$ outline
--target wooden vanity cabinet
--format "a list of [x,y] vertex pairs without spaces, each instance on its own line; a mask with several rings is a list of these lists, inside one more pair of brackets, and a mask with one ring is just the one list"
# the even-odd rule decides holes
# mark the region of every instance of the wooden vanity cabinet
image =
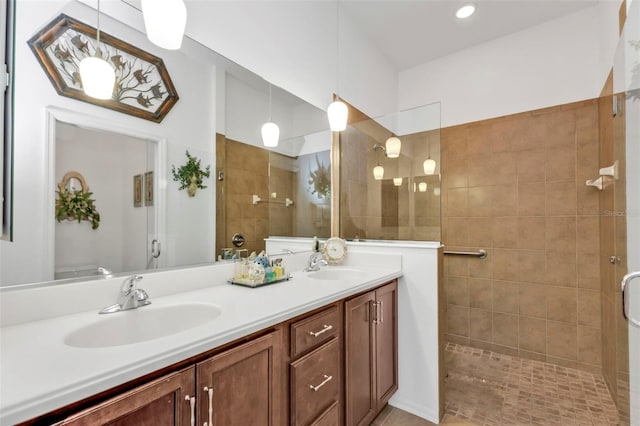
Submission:
[[281,422],[280,398],[281,380],[281,332],[277,330],[256,338],[220,353],[181,371],[172,373],[121,394],[65,419],[59,425],[90,426],[107,424],[120,426],[197,425],[208,425],[241,426],[252,425],[279,426]]
[[369,425],[397,389],[397,280],[374,290],[347,300],[345,304],[345,420],[346,426]]
[[195,388],[195,381],[194,368],[190,367],[181,371],[173,373],[129,391],[69,417],[58,425],[83,426],[92,426],[105,424],[123,426],[189,425],[191,418],[191,398],[194,394]]
[[208,352],[198,355],[156,372],[23,423],[20,426],[39,424],[144,426],[148,425],[265,426],[293,425],[298,426],[350,426],[370,424],[397,388],[397,280],[360,295],[336,302]]
[[198,408],[197,424],[201,425],[240,426],[252,425],[277,426],[281,424],[280,402],[281,378],[281,334],[279,330],[252,340],[213,357],[196,365]]

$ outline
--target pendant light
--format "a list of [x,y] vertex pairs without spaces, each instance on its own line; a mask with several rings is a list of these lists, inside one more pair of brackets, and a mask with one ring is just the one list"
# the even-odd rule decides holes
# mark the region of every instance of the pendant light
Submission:
[[382,180],[384,176],[384,169],[379,163],[373,168],[373,173],[375,181],[376,180]]
[[97,1],[97,19],[95,56],[90,56],[83,58],[79,65],[79,71],[84,92],[89,96],[99,99],[110,99],[112,98],[115,81],[115,72],[112,66],[102,58],[100,47],[100,0]]
[[345,103],[341,101],[338,94],[339,90],[340,53],[339,50],[339,29],[340,25],[339,16],[339,2],[336,0],[336,80],[336,94],[333,102],[329,106],[327,111],[329,123],[331,131],[336,132],[345,130],[347,125],[348,117],[348,109]]
[[431,158],[430,153],[430,143],[429,141],[428,150],[428,159],[426,159],[423,163],[423,170],[426,176],[427,175],[432,175],[435,173],[436,167],[436,161]]
[[279,129],[278,125],[273,122],[271,117],[272,109],[272,86],[273,85],[269,84],[269,121],[265,123],[262,127],[261,131],[263,143],[264,147],[274,147],[278,146],[279,136]]
[[185,4],[183,0],[142,0],[141,3],[146,32],[148,39],[156,45],[165,49],[174,50],[180,49],[185,31],[187,16]]
[[403,181],[403,178],[401,177],[397,177],[399,178],[393,178],[393,182],[394,186],[401,186]]
[[419,192],[426,192],[427,190],[427,183],[425,182],[419,182],[418,184],[418,188]]
[[392,136],[387,139],[385,144],[386,148],[386,154],[388,158],[398,158],[400,154],[401,148],[401,143],[400,139],[394,136]]
[[428,158],[423,163],[423,170],[426,175],[431,175],[435,173],[436,165],[436,163],[434,159]]

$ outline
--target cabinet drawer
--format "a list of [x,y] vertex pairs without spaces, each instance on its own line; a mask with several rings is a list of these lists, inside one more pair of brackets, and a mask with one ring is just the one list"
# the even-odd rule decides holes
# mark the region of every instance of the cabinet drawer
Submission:
[[340,325],[338,308],[334,305],[328,309],[320,312],[309,317],[291,324],[290,334],[291,336],[291,357],[294,358],[310,349],[314,348],[336,336]]
[[323,413],[312,423],[312,426],[340,426],[340,416],[339,403],[336,401]]
[[333,404],[339,398],[340,372],[340,347],[338,339],[335,338],[324,345],[290,364],[291,387],[290,391],[291,401],[291,425],[307,425],[319,416]]

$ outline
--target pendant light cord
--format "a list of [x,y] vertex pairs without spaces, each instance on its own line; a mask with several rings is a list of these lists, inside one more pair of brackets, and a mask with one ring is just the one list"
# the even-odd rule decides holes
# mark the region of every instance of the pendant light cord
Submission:
[[339,98],[339,83],[340,61],[340,48],[339,44],[340,32],[340,21],[339,16],[340,18],[339,7],[339,0],[336,0],[336,59],[336,100],[340,99]]
[[100,52],[100,58],[102,58],[99,45],[100,43],[100,0],[97,0],[97,22],[96,49],[96,55],[97,57]]
[[272,122],[272,86],[270,82],[269,87],[269,122]]

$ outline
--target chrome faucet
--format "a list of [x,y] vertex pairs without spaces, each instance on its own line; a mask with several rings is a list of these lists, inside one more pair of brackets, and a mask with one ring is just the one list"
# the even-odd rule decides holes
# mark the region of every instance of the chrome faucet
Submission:
[[137,283],[144,278],[139,275],[134,275],[125,279],[122,285],[116,304],[107,307],[101,310],[98,314],[104,314],[122,311],[124,310],[135,309],[139,307],[149,305],[151,302],[148,295],[145,290],[137,288]]
[[307,266],[304,270],[306,272],[314,271],[318,271],[322,265],[326,266],[328,263],[324,256],[322,252],[318,251],[314,251],[309,258]]

